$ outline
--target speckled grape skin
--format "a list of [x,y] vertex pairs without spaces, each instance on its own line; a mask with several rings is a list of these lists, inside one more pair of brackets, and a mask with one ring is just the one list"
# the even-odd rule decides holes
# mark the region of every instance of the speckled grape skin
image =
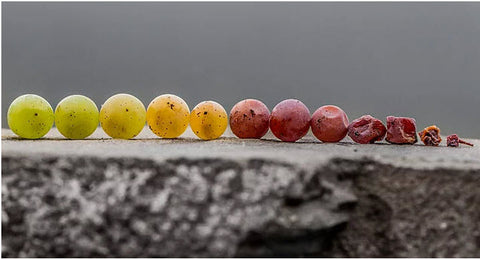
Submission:
[[102,128],[110,137],[121,139],[131,139],[138,135],[144,127],[146,122],[146,111],[142,102],[134,96],[127,94],[118,94],[107,99],[101,108],[99,117]]
[[278,138],[283,141],[288,142],[294,142],[300,139],[307,134],[310,126],[310,113],[308,109],[301,101],[294,99],[288,99],[283,101],[276,105],[272,111],[270,118],[270,128],[273,134]]
[[242,138],[248,138],[259,139],[265,135],[268,132],[269,126],[270,113],[266,105],[262,102],[258,100],[254,99],[247,99],[237,103],[232,109],[230,113],[230,127],[232,131],[237,137]]
[[158,136],[164,138],[176,138],[183,134],[187,128],[189,123],[190,110],[186,102],[180,97],[170,94],[166,94],[157,97],[150,103],[147,109],[147,123],[149,126],[150,130]]
[[225,110],[219,103],[212,101],[205,101],[198,104],[192,111],[190,115],[190,124],[191,128],[195,135],[204,140],[210,140],[219,138],[225,131],[228,125],[228,121],[227,114]]
[[92,100],[85,96],[79,95],[71,95],[60,101],[55,110],[55,125],[60,133],[67,138],[72,139],[83,139],[91,135],[95,131],[98,126],[99,120],[99,112],[97,106]]
[[325,105],[316,110],[312,116],[311,126],[312,128],[312,132],[316,138],[323,142],[338,142],[344,138],[347,135],[349,122],[346,113],[340,108],[336,106],[332,105]]
[[54,121],[54,114],[51,105],[43,98],[37,95],[31,94],[27,94],[17,97],[11,104],[7,113],[7,119],[9,127],[15,134],[23,138],[32,139],[37,139],[43,137],[52,128]]

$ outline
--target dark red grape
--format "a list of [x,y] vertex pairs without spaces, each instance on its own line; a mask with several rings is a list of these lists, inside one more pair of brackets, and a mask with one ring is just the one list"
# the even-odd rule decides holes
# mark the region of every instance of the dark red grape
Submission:
[[275,136],[281,140],[287,142],[294,142],[300,139],[307,134],[310,126],[310,113],[308,109],[301,101],[294,99],[287,99],[277,104],[272,111],[270,118],[270,128]]
[[268,132],[269,126],[270,113],[266,105],[260,101],[255,99],[247,99],[237,103],[232,109],[230,113],[230,127],[232,131],[237,137],[242,138],[250,138],[259,139],[265,135]]
[[343,139],[346,135],[348,130],[348,126],[349,122],[346,113],[340,108],[336,106],[332,105],[325,105],[316,110],[312,116],[311,125],[313,134],[320,140],[323,142],[337,142]]

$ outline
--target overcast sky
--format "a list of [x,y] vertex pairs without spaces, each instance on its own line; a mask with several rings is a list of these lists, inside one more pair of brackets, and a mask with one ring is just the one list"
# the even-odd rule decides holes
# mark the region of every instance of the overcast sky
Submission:
[[370,114],[385,121],[387,115],[416,117],[419,129],[434,123],[446,134],[456,133],[469,137],[480,138],[480,3],[185,3],[112,3],[24,3],[2,2],[2,126],[6,127],[6,115],[9,103],[20,94],[35,93],[46,98],[54,108],[63,97],[72,94],[84,94],[93,99],[99,107],[111,95],[122,92],[130,93],[141,99],[146,106],[154,97],[164,93],[174,93],[184,98],[191,108],[202,100],[214,100],[224,105],[228,112],[237,101],[247,98],[256,98],[265,102],[271,110],[281,99],[298,98],[308,106],[311,112],[324,104],[336,104],[344,109],[351,120],[364,114]]

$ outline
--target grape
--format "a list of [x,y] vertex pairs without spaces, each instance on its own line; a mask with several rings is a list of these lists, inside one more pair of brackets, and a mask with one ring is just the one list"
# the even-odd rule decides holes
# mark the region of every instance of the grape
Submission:
[[348,127],[349,123],[348,118],[345,112],[340,108],[336,106],[332,105],[325,105],[316,110],[312,116],[311,125],[313,134],[320,140],[323,142],[337,142],[343,139],[346,135],[348,131]]
[[386,128],[380,120],[375,118],[370,115],[365,115],[351,122],[348,127],[348,134],[351,139],[356,142],[362,144],[373,143],[376,141],[381,141],[384,137],[386,133]]
[[310,113],[308,109],[301,101],[294,99],[288,99],[283,101],[276,105],[272,111],[270,118],[270,128],[273,134],[278,138],[283,141],[290,142],[294,142],[300,139],[307,134],[310,126]]
[[23,138],[32,139],[37,139],[43,137],[52,128],[54,121],[54,114],[51,105],[43,98],[37,95],[31,94],[27,94],[18,97],[12,102],[8,110],[7,117],[9,127],[15,134]]
[[226,111],[219,103],[212,101],[205,101],[198,104],[192,111],[190,115],[190,124],[193,132],[200,138],[204,140],[210,140],[219,138],[223,134],[226,129],[228,124],[228,120]]
[[71,95],[60,101],[55,110],[55,125],[60,133],[67,138],[72,139],[83,139],[91,135],[95,131],[98,126],[99,120],[99,112],[97,106],[92,100],[85,96],[79,95]]
[[247,99],[237,103],[232,109],[230,113],[230,127],[232,131],[237,137],[242,138],[250,138],[259,139],[265,135],[268,131],[269,127],[270,112],[265,104],[258,100],[252,99]]
[[127,94],[116,94],[105,101],[101,108],[99,117],[102,128],[111,138],[130,139],[138,135],[145,126],[146,118],[146,111],[142,102],[134,96]]
[[175,138],[184,133],[188,126],[190,117],[189,118],[190,112],[189,107],[183,99],[177,96],[169,94],[165,94],[157,97],[149,104],[146,115],[147,123],[152,131],[154,133],[158,136],[164,138]]

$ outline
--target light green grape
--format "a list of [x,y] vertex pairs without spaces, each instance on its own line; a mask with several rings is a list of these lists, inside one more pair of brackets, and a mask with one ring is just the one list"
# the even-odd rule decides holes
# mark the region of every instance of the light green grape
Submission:
[[60,133],[67,138],[72,139],[84,139],[92,134],[98,126],[99,120],[99,112],[97,106],[92,100],[85,96],[79,95],[71,95],[60,101],[55,110],[55,125]]
[[37,95],[31,94],[27,94],[18,97],[12,102],[8,110],[7,117],[9,128],[17,135],[23,138],[32,139],[37,139],[43,137],[52,128],[54,121],[54,114],[51,105],[43,98]]
[[146,122],[146,112],[145,107],[141,101],[132,95],[126,94],[118,94],[107,99],[100,109],[100,117],[99,119],[103,130],[112,138],[129,139],[133,138],[139,134],[144,127]]

